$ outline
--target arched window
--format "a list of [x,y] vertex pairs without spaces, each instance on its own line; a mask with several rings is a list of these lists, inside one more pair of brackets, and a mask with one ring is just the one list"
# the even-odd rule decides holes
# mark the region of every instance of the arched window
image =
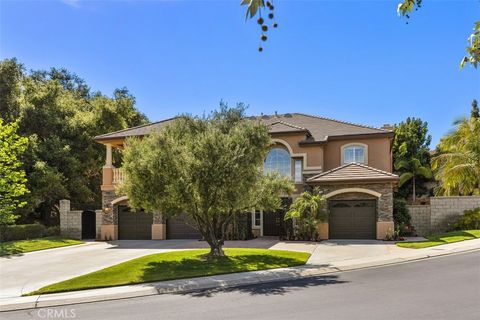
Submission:
[[274,148],[269,151],[264,164],[264,172],[267,173],[276,172],[283,176],[290,177],[292,176],[291,169],[291,161],[290,154],[285,149],[279,148]]
[[366,156],[367,158],[366,151],[366,147],[365,145],[357,144],[352,144],[343,147],[342,160],[343,158],[342,164],[346,164],[351,163],[353,162],[366,164]]

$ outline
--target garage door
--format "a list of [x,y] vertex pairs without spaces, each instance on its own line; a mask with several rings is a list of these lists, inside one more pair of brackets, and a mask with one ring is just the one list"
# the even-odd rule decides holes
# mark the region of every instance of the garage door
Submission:
[[351,201],[330,201],[329,232],[329,238],[336,239],[376,239],[376,200],[353,200]]
[[183,214],[178,216],[172,217],[167,219],[167,239],[201,239],[201,235],[199,231],[191,226],[196,224],[186,215]]
[[152,234],[151,232],[153,220],[153,214],[144,212],[131,212],[129,207],[125,206],[119,206],[118,219],[118,235],[119,239],[130,240],[148,240],[152,239]]

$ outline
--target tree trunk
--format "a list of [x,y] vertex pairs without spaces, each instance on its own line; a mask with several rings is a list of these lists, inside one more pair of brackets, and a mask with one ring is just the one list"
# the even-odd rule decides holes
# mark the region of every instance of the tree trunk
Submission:
[[225,257],[225,254],[223,250],[223,242],[221,245],[218,241],[217,243],[211,244],[210,245],[210,251],[207,256],[207,258]]

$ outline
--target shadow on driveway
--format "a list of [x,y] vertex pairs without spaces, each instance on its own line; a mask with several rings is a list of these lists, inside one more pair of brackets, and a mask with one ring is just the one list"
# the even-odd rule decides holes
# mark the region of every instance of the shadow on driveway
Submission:
[[[113,246],[108,249],[195,249],[210,248],[207,242],[199,240],[176,239],[174,240],[118,240],[108,242]],[[268,249],[280,242],[278,239],[261,238],[261,239],[226,241],[224,247],[227,248],[253,248]]]

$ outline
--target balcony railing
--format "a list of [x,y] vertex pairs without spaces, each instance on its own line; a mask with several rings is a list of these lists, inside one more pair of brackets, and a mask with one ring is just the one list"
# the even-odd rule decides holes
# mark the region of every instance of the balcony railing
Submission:
[[124,173],[122,169],[123,168],[114,168],[113,171],[113,184],[118,184],[123,182],[124,180]]

